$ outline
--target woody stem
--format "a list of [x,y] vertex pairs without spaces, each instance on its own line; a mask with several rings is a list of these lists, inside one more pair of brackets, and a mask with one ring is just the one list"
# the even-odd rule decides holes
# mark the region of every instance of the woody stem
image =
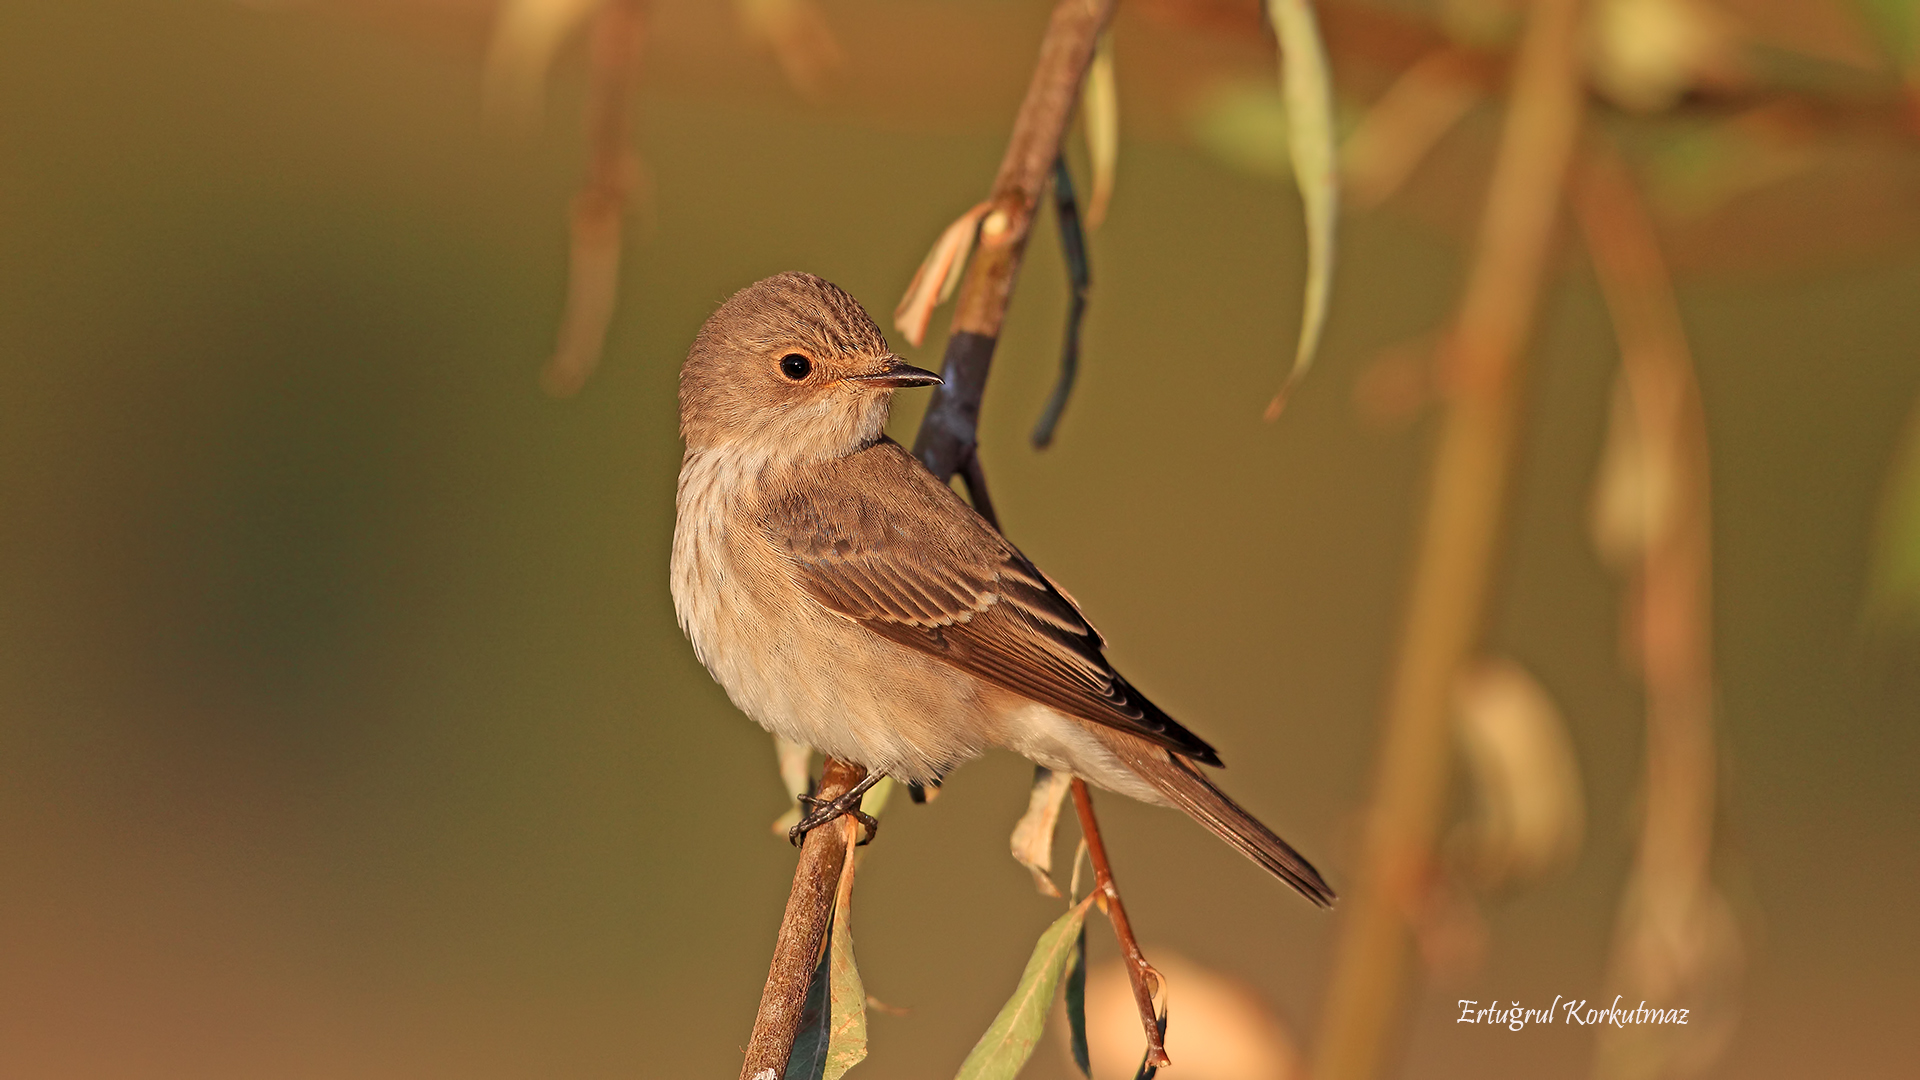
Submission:
[[[789,899],[777,936],[772,961],[741,1072],[741,1080],[774,1080],[784,1075],[798,1029],[807,992],[830,922],[836,892],[851,845],[841,829],[814,829],[804,837]],[[848,793],[867,775],[864,767],[828,757],[816,797],[828,802]]]
[[1130,982],[1146,1035],[1148,1063],[1156,1068],[1170,1065],[1153,1000],[1155,988],[1162,984],[1162,978],[1145,957],[1134,935],[1117,888],[1091,801],[1090,791],[1084,780],[1075,777],[1071,786],[1077,814],[1088,848],[1095,876],[1095,892],[1102,897],[1101,905],[1111,923],[1127,964]]

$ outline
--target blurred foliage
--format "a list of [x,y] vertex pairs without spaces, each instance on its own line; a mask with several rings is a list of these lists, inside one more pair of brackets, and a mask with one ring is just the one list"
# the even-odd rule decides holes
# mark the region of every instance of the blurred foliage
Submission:
[[[846,61],[797,94],[794,7],[654,3],[630,131],[658,175],[659,232],[632,231],[601,380],[564,409],[527,392],[563,301],[565,206],[579,179],[588,54],[577,39],[554,47],[543,129],[510,143],[482,123],[492,0],[315,0],[303,5],[115,0],[0,11],[1,481],[5,504],[0,816],[1,1073],[28,1076],[590,1076],[725,1070],[758,977],[791,853],[764,833],[783,802],[762,742],[685,654],[661,582],[675,461],[671,375],[699,318],[743,280],[804,265],[883,305],[942,223],[979,197],[1032,61],[1037,4],[850,0],[812,5]],[[1026,454],[1023,420],[1044,396],[1057,347],[1058,256],[1037,242],[986,416],[997,494],[1024,542],[1086,599],[1140,679],[1232,752],[1234,789],[1347,871],[1420,449],[1405,435],[1355,425],[1345,389],[1366,361],[1442,319],[1483,191],[1494,108],[1464,109],[1380,212],[1349,212],[1323,367],[1276,429],[1241,422],[1294,326],[1272,298],[1303,293],[1291,197],[1214,164],[1239,154],[1276,179],[1284,118],[1258,3],[1140,0],[1115,29],[1116,93],[1127,119],[1087,340],[1095,356],[1071,434],[1045,459]],[[1911,5],[1729,0],[1741,63],[1647,113],[1598,110],[1645,190],[1679,284],[1715,444],[1716,596],[1727,751],[1722,892],[1690,910],[1701,941],[1764,913],[1724,1070],[1738,1075],[1900,1075],[1914,964],[1910,705],[1850,671],[1860,594],[1913,597],[1917,435],[1882,473],[1915,387],[1915,163],[1910,82]],[[1493,638],[1556,690],[1591,798],[1589,847],[1567,875],[1493,911],[1471,995],[1593,995],[1619,897],[1638,770],[1640,699],[1615,662],[1614,589],[1584,549],[1581,487],[1606,424],[1610,337],[1589,281],[1576,269],[1550,296],[1528,457]],[[991,758],[956,776],[941,804],[900,813],[862,891],[866,982],[915,1011],[871,1022],[899,1076],[949,1076],[1046,917],[1003,847],[1031,770]],[[1114,835],[1142,925],[1299,1017],[1312,1015],[1326,932],[1167,815],[1121,806]],[[1420,57],[1463,43],[1476,100],[1496,101],[1517,6],[1495,0],[1321,5],[1342,117],[1360,117]],[[1474,1039],[1421,1000],[1407,1042],[1424,1076],[1560,1075],[1583,1068],[1591,1046],[1575,1032]]]
[[1891,461],[1878,514],[1869,580],[1869,610],[1883,622],[1920,631],[1920,408],[1915,409]]

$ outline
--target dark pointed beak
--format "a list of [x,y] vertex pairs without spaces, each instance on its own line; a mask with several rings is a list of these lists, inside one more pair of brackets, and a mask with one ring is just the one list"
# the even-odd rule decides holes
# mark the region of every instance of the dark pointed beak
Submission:
[[861,374],[849,376],[849,380],[868,387],[885,388],[901,388],[940,385],[943,381],[940,376],[932,372],[907,364],[898,356],[886,355],[874,370]]

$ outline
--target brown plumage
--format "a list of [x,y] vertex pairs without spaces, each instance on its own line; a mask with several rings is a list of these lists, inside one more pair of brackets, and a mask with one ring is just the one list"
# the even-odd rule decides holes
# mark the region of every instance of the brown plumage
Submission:
[[688,447],[681,474],[673,562],[673,593],[680,620],[701,659],[741,709],[774,733],[902,780],[928,782],[995,745],[1143,801],[1178,807],[1318,904],[1334,896],[1308,862],[1201,776],[1193,763],[1220,764],[1214,749],[1153,705],[1106,662],[1103,640],[1066,594],[914,458],[881,434],[893,388],[938,381],[889,353],[882,335],[851,296],[811,275],[782,274],[737,293],[703,327],[681,375],[681,428]]

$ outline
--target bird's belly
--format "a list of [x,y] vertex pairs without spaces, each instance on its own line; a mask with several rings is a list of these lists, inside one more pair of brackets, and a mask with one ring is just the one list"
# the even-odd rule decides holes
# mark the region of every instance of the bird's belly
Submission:
[[672,583],[677,615],[698,656],[738,708],[773,733],[903,780],[931,781],[984,750],[991,740],[993,715],[969,678],[929,657],[889,641],[822,607],[795,584],[775,555],[754,550],[757,539],[689,523],[725,517],[688,515],[683,505],[675,536]]

